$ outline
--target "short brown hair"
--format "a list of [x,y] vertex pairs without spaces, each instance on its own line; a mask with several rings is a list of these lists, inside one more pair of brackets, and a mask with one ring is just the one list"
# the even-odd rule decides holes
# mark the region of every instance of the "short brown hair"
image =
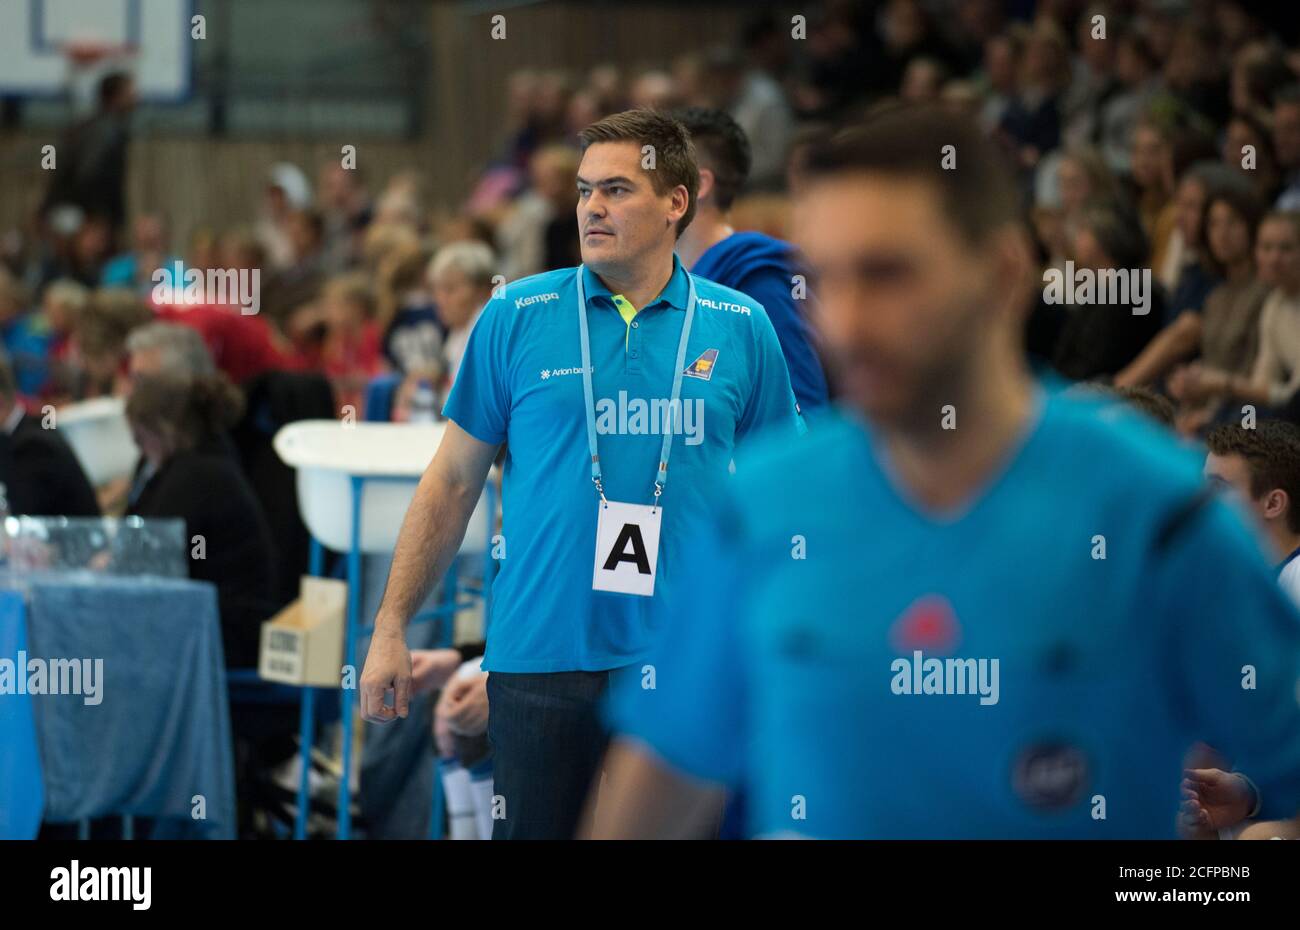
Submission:
[[[825,177],[848,175],[879,175],[920,180],[933,186],[939,194],[942,210],[971,244],[982,244],[998,228],[1021,223],[1023,198],[1005,164],[1006,158],[971,119],[932,105],[888,103],[874,108],[862,122],[812,145],[804,161],[803,176],[809,183]],[[944,147],[952,145],[956,164],[950,169],[943,166]]]
[[231,428],[242,415],[244,404],[243,394],[221,373],[203,375],[190,379],[171,373],[143,375],[136,380],[126,406],[126,415],[129,422],[166,438],[178,452],[192,450],[207,437]]
[[1111,389],[1116,396],[1134,408],[1170,428],[1175,427],[1175,407],[1170,399],[1149,388],[1141,386],[1124,386]]
[[154,313],[133,291],[123,288],[109,288],[95,291],[75,321],[74,338],[82,355],[91,357],[122,353],[125,349],[125,342],[130,331],[154,320]]
[[1287,528],[1293,532],[1300,532],[1300,429],[1288,422],[1279,420],[1260,420],[1253,429],[1244,428],[1234,423],[1222,424],[1211,429],[1206,438],[1206,444],[1210,452],[1218,456],[1239,455],[1246,461],[1250,475],[1250,493],[1255,499],[1276,488],[1286,492],[1290,502],[1287,514]]
[[688,193],[688,207],[677,225],[677,237],[686,229],[695,215],[699,181],[697,154],[688,130],[677,120],[663,113],[644,108],[624,111],[604,118],[583,129],[579,135],[582,152],[595,143],[628,141],[635,143],[640,147],[651,146],[655,156],[655,169],[647,172],[655,192],[661,197],[679,186],[684,186]]

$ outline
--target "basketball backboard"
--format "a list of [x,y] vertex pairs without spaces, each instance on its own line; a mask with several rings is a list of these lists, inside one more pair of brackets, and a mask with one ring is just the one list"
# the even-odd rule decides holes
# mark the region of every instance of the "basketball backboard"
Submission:
[[0,5],[0,94],[42,97],[60,96],[67,93],[74,69],[107,61],[134,74],[141,99],[157,102],[173,102],[187,98],[190,94],[192,49],[191,27],[193,0],[5,0]]

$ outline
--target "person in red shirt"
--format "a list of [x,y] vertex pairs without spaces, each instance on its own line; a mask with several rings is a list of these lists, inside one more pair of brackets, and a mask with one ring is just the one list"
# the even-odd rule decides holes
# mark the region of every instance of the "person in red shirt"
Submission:
[[363,413],[364,390],[369,380],[386,369],[381,350],[379,330],[374,320],[374,296],[367,277],[360,273],[348,273],[330,278],[323,290],[320,300],[326,330],[320,356],[320,368],[332,383],[339,409],[345,412],[350,405],[359,418]]

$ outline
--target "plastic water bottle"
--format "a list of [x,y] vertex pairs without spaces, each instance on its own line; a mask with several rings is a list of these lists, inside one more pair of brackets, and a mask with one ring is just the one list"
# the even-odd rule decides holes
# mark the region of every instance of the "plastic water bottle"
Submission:
[[434,423],[437,419],[437,400],[431,381],[422,379],[418,383],[412,397],[408,421],[414,423]]

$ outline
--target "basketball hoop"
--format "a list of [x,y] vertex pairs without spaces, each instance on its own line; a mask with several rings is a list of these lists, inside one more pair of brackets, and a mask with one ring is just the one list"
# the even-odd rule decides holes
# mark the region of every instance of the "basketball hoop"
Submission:
[[70,40],[62,43],[61,50],[74,69],[82,69],[94,66],[102,61],[124,59],[134,56],[137,50],[135,45],[128,43],[112,43],[94,40]]

